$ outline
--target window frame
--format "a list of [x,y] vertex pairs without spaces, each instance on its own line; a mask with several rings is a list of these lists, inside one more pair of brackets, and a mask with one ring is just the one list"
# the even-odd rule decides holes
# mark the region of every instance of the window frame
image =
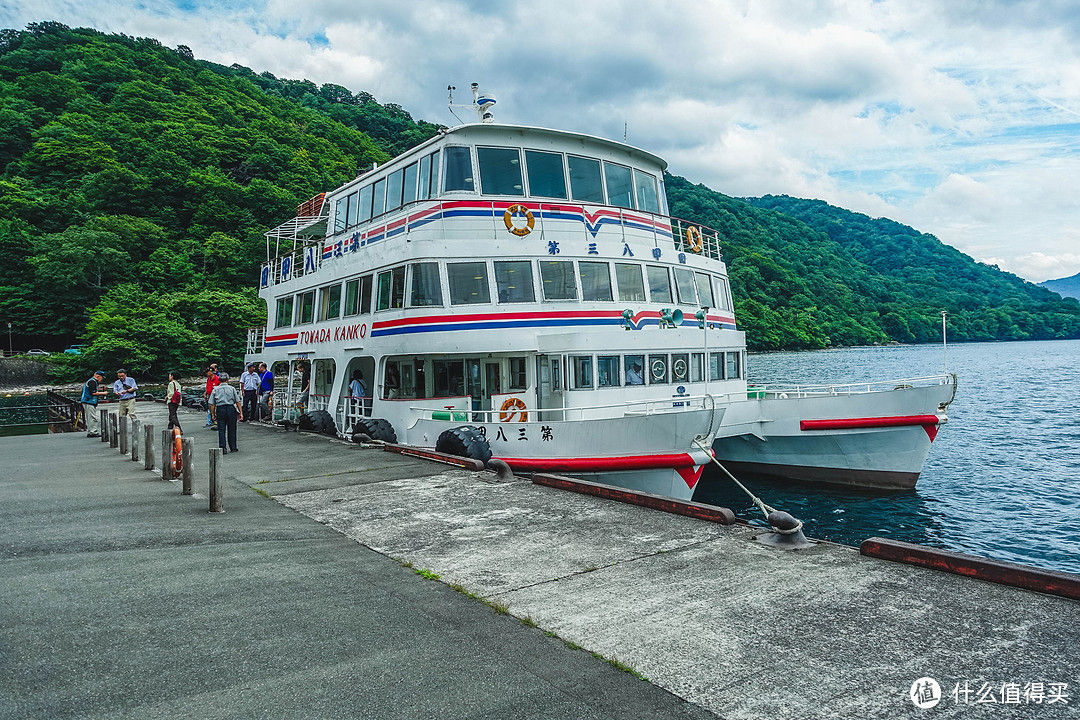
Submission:
[[[485,304],[491,304],[490,280],[486,261],[468,261],[464,262],[447,262],[447,278],[450,306]],[[461,296],[456,294],[456,289],[467,292],[478,287],[482,279],[483,295],[482,299],[470,300],[464,300],[456,299]],[[465,286],[458,287],[457,271],[463,270],[469,266],[482,268],[482,273],[477,277],[478,270],[474,269],[469,271],[472,275],[472,281],[466,279]],[[478,293],[470,293],[470,296]]]

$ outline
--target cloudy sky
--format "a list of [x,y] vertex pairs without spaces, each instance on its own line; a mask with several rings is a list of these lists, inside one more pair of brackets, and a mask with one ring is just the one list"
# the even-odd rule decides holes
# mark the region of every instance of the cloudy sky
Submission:
[[413,0],[221,0],[2,0],[0,27],[23,29],[27,23],[48,20],[186,45],[200,58],[370,92],[382,103],[399,103],[415,117],[452,126],[456,121],[446,108],[447,84],[458,86],[457,99],[466,100],[470,81],[497,97],[497,120],[580,131],[627,141],[667,158],[672,172],[732,196],[782,194],[819,199],[873,216],[886,216],[928,232],[974,257],[1036,282],[1080,273],[1080,228],[1077,224],[1080,175],[1080,4],[1072,0],[656,0],[645,2],[602,0]]

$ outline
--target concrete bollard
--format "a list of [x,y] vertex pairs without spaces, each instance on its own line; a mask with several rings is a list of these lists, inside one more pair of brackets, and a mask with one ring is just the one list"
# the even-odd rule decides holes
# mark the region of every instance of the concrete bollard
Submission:
[[130,434],[130,442],[131,460],[137,463],[140,459],[140,451],[141,445],[140,440],[142,422],[136,419],[131,421]]
[[118,415],[111,413],[109,415],[109,445],[111,449],[116,449],[118,446]]
[[109,438],[108,419],[109,413],[107,409],[101,408],[99,409],[100,419],[100,426],[101,442],[109,442]]
[[128,451],[128,433],[130,421],[129,417],[125,415],[119,418],[119,434],[118,438],[119,452],[123,455],[127,455]]
[[193,448],[193,438],[182,438],[182,449],[181,453],[183,466],[182,469],[183,495],[193,495],[193,470],[192,466]]
[[223,456],[221,448],[211,448],[209,451],[209,512],[214,513],[218,513],[223,512],[221,486],[219,469]]
[[143,453],[144,469],[148,471],[153,470],[155,463],[153,443],[153,438],[154,428],[153,424],[147,424],[143,426],[143,442],[144,446]]
[[171,461],[171,453],[170,451],[172,434],[170,430],[162,430],[162,441],[161,448],[162,452],[161,469],[161,480],[170,481],[173,479],[173,469]]

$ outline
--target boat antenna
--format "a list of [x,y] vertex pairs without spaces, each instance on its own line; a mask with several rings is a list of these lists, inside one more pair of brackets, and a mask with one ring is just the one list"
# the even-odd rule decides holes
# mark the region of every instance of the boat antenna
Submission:
[[475,110],[477,114],[479,122],[484,123],[494,123],[494,116],[491,110],[496,103],[496,99],[490,95],[484,95],[480,93],[478,83],[472,83],[471,88],[473,96],[473,104],[454,104],[452,92],[457,88],[448,84],[449,102],[449,110],[460,123],[465,124],[454,112],[454,108],[467,108]]
[[948,374],[947,355],[947,338],[946,323],[947,311],[941,311],[942,321],[943,356],[944,370],[945,374]]

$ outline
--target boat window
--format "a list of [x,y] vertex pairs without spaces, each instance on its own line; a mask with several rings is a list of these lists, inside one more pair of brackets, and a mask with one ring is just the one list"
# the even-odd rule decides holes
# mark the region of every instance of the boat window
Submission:
[[695,281],[699,306],[712,308],[716,307],[712,290],[710,276],[704,273],[695,273]]
[[560,359],[556,358],[552,358],[550,362],[552,391],[561,391],[563,384],[563,378],[561,370]]
[[594,384],[593,381],[593,360],[592,356],[571,356],[571,360],[573,372],[573,389],[592,389]]
[[718,307],[725,310],[731,310],[731,305],[728,282],[727,278],[719,277],[714,277],[715,283],[715,295],[718,303]]
[[387,176],[385,209],[388,212],[398,208],[402,205],[402,198],[404,169],[400,169]]
[[357,224],[358,198],[358,193],[350,193],[346,199],[346,226],[352,226]]
[[370,184],[360,189],[359,198],[357,222],[362,223],[372,218],[372,206],[373,188]]
[[372,217],[376,217],[382,214],[385,210],[386,188],[386,182],[385,178],[374,183],[373,188],[373,196]]
[[369,314],[371,311],[371,300],[373,276],[370,274],[360,278],[360,310],[361,314]]
[[494,265],[499,303],[535,302],[535,297],[533,282],[532,262],[528,261],[496,261]]
[[570,300],[577,299],[577,288],[573,261],[540,261],[540,268],[544,300]]
[[522,357],[511,357],[509,360],[509,390],[523,390],[527,388],[526,358]]
[[407,166],[404,170],[403,198],[402,203],[406,205],[416,200],[417,196],[417,181],[418,175],[417,164],[414,163]]
[[604,162],[604,172],[607,189],[608,204],[618,207],[633,208],[633,192],[630,167]]
[[619,356],[597,356],[597,373],[598,387],[615,387],[620,385],[619,378]]
[[441,151],[435,151],[431,156],[431,164],[430,178],[427,193],[427,197],[434,197],[438,195],[439,179],[440,163]]
[[355,315],[359,313],[359,286],[360,280],[357,278],[345,282],[344,301],[344,316],[346,317]]
[[346,208],[347,198],[342,197],[337,199],[334,204],[334,232],[340,232],[345,229],[347,221],[347,213]]
[[585,202],[603,203],[603,190],[602,186],[599,160],[574,156],[568,156],[568,164],[572,199]]
[[320,289],[320,304],[318,317],[320,321],[331,319],[336,319],[340,317],[342,288],[340,283],[334,285],[325,287]]
[[430,187],[431,175],[431,156],[428,155],[421,158],[418,164],[418,191],[417,198],[420,200],[428,199],[431,195]]
[[469,262],[467,263],[451,263],[447,265],[450,299],[451,305],[490,303],[490,297],[486,262]]
[[697,305],[697,298],[693,272],[687,268],[676,267],[674,271],[679,304],[693,305]]
[[464,395],[464,360],[434,360],[432,364],[434,377],[434,397],[455,397]]
[[579,262],[579,272],[581,277],[582,297],[584,301],[609,301],[613,300],[609,267],[607,262]]
[[486,195],[524,196],[519,150],[515,148],[491,147],[477,147],[477,158],[479,167],[482,193]]
[[297,309],[296,324],[313,323],[314,315],[315,290],[311,290],[297,295]]
[[673,383],[685,383],[689,381],[689,353],[671,354],[671,379]]
[[648,379],[650,385],[659,384],[666,384],[668,381],[668,356],[665,354],[650,354],[648,357]]
[[377,310],[397,309],[403,307],[405,278],[405,266],[400,266],[379,273],[378,278]]
[[625,385],[644,385],[644,355],[625,355],[624,360]]
[[443,189],[447,192],[454,191],[474,191],[473,173],[470,148],[461,146],[448,146],[445,151],[444,185]]
[[615,267],[619,301],[629,302],[645,302],[645,296],[641,266],[635,263],[616,263]]
[[634,169],[634,177],[636,189],[637,209],[653,213],[659,213],[660,209],[658,199],[656,181],[655,177],[650,174]]
[[410,263],[411,286],[409,303],[409,307],[434,306],[441,306],[443,303],[442,299],[439,266],[437,262]]
[[646,273],[648,281],[650,301],[654,303],[668,303],[672,302],[672,295],[669,275],[666,267],[650,265],[646,267]]
[[691,356],[691,382],[702,382],[704,377],[704,353],[693,353]]
[[736,351],[726,352],[726,356],[725,379],[737,379],[741,377],[740,369],[740,352]]
[[530,150],[525,150],[529,193],[532,197],[539,197],[559,199],[567,199],[566,186],[562,154]]
[[293,296],[289,296],[277,299],[276,308],[276,316],[275,327],[279,328],[284,327],[292,326],[293,308]]
[[723,376],[724,352],[712,352],[709,356],[709,380],[724,380]]

